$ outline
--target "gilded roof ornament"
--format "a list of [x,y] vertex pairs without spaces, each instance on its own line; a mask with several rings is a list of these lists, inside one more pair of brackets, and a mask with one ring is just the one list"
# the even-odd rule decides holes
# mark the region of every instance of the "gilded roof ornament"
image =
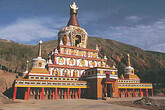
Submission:
[[70,4],[70,8],[74,10],[78,10],[78,8],[75,3],[74,1],[71,6]]
[[130,66],[130,56],[131,55],[127,54],[128,59],[127,60],[127,66]]
[[41,50],[42,40],[40,40],[39,43],[39,48],[38,53],[38,57],[41,57]]

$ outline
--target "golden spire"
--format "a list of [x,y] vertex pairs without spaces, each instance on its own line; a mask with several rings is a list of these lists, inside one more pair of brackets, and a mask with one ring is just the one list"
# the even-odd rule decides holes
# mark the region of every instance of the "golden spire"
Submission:
[[130,56],[131,55],[127,54],[127,66],[130,66]]
[[74,1],[71,6],[70,4],[70,15],[74,14],[73,13],[77,14],[78,7],[76,5]]
[[41,57],[41,49],[42,41],[40,39],[39,44],[39,48],[38,53],[38,57]]
[[70,26],[75,26],[80,27],[77,19],[77,12],[78,8],[75,3],[74,1],[72,5],[70,5],[70,15],[71,15],[68,23],[67,26],[72,25]]
[[26,64],[26,71],[28,71],[29,67],[29,61],[27,59]]

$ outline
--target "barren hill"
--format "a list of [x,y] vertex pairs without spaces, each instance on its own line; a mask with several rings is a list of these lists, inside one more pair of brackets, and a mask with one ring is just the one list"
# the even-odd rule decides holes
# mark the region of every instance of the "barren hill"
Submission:
[[[137,47],[122,43],[113,40],[94,37],[88,37],[88,48],[95,49],[97,43],[100,49],[100,53],[103,55],[105,53],[108,58],[108,63],[111,67],[114,63],[119,70],[119,75],[123,74],[123,70],[126,65],[126,54],[129,53],[131,57],[131,63],[132,65],[135,69],[135,73],[137,73],[139,77],[143,79],[142,81],[147,82],[157,83],[161,82],[161,84],[164,83],[162,79],[163,78],[165,78],[165,75],[163,74],[165,70],[165,53],[156,52],[150,51],[145,51]],[[26,60],[30,60],[30,62],[33,58],[37,57],[38,47],[37,45],[28,45],[17,43],[12,41],[2,40],[1,38],[0,43],[0,65],[3,70],[5,70],[13,72],[20,72],[24,71]],[[48,41],[43,43],[42,48],[42,52],[43,58],[46,58],[49,53],[57,46],[57,40],[51,40],[53,41]],[[159,80],[158,81],[158,82],[155,81]]]

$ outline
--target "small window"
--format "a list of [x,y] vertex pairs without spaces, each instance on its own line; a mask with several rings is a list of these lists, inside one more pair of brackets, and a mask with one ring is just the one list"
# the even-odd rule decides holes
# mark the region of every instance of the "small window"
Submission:
[[42,63],[38,63],[38,66],[41,67],[42,67]]

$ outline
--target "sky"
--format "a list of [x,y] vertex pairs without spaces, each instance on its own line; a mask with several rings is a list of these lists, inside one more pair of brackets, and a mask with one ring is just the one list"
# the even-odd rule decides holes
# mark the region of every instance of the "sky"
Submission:
[[[124,43],[136,46],[145,50],[149,50],[163,52],[165,53],[165,0],[74,0],[79,8],[78,13],[78,19],[80,26],[88,32],[88,36],[98,37],[115,40]],[[43,41],[56,40],[58,37],[58,33],[60,29],[66,26],[68,21],[70,17],[69,12],[70,12],[69,5],[72,4],[73,0],[0,0],[0,39],[6,39],[25,44],[30,44],[34,45],[38,44],[39,39]]]

